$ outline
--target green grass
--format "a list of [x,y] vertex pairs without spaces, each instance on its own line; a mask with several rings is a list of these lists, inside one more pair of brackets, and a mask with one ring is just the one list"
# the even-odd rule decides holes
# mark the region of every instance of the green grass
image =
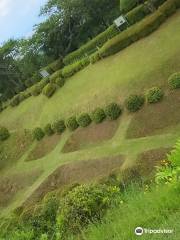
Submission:
[[90,109],[94,109],[98,105],[102,105],[113,100],[123,101],[124,98],[131,93],[140,92],[145,89],[154,85],[166,85],[169,75],[179,70],[180,68],[180,51],[179,47],[180,37],[179,31],[180,19],[180,11],[179,11],[163,24],[156,32],[132,45],[126,49],[115,55],[99,62],[94,65],[89,66],[69,79],[65,86],[61,89],[50,99],[48,99],[44,96],[32,97],[28,99],[15,108],[8,108],[0,114],[0,124],[5,125],[11,129],[18,128],[32,128],[36,125],[44,125],[48,122],[50,122],[58,117],[70,116],[72,113]]
[[[123,240],[132,239],[130,240],[141,239],[145,240],[148,239],[157,239],[162,240],[166,239],[173,240],[178,240],[180,237],[180,229],[178,223],[180,219],[180,211],[179,206],[180,202],[179,197],[179,190],[172,188],[174,187],[160,186],[157,188],[153,187],[147,192],[137,188],[133,187],[125,192],[122,196],[120,200],[122,199],[123,203],[119,203],[108,212],[102,223],[92,224],[87,229],[82,232],[82,240],[107,240],[111,239],[116,240]],[[164,234],[145,234],[140,237],[135,235],[134,231],[136,227],[140,227],[150,229],[173,229],[175,233],[164,236]],[[71,239],[80,239],[75,237]]]

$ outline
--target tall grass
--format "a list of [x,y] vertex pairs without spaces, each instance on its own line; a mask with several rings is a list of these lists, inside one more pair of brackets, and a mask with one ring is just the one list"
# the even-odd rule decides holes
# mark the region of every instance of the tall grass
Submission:
[[[180,221],[180,184],[178,184],[178,188],[174,188],[173,186],[164,186],[152,187],[152,189],[148,189],[148,187],[140,191],[137,187],[132,187],[129,189],[122,195],[118,205],[110,209],[108,213],[102,222],[103,223],[92,224],[83,232],[81,236],[77,237],[73,237],[70,239],[97,240],[123,240],[146,239],[157,239],[162,240],[167,239],[172,240],[176,240],[180,239],[180,228],[178,224]],[[142,236],[136,236],[134,232],[135,228],[139,226],[143,228],[154,229],[174,229],[174,234],[145,234]]]

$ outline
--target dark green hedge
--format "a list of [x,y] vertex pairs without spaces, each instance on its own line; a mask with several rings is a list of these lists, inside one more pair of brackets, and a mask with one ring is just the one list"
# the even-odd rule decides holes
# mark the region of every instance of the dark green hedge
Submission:
[[42,92],[46,97],[50,98],[55,92],[57,88],[57,86],[55,84],[49,83],[43,88]]
[[113,24],[106,30],[91,40],[86,44],[81,47],[77,50],[73,52],[66,56],[63,60],[64,64],[67,65],[71,64],[75,61],[77,61],[82,58],[88,56],[86,55],[90,55],[92,52],[97,50],[97,47],[101,47],[107,40],[112,38],[113,37],[117,34],[118,34],[118,30],[114,24]]

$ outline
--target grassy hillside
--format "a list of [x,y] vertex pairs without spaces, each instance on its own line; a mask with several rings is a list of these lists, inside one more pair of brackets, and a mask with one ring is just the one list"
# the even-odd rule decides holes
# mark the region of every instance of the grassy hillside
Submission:
[[[180,121],[180,110],[178,106],[180,99],[180,90],[172,91],[167,90],[167,80],[169,75],[180,70],[180,50],[179,46],[180,38],[179,30],[180,20],[180,11],[179,11],[166,21],[156,32],[132,45],[119,53],[86,68],[68,80],[66,85],[61,89],[50,99],[43,96],[31,97],[23,102],[18,107],[5,109],[0,115],[0,125],[6,126],[12,130],[12,135],[1,149],[1,156],[2,166],[0,179],[3,184],[0,193],[5,197],[0,206],[2,215],[8,214],[18,206],[34,202],[45,195],[47,191],[75,183],[100,180],[113,172],[136,166],[141,162],[141,168],[148,169],[150,174],[153,170],[155,165],[164,158],[179,137]],[[165,97],[162,102],[152,106],[144,106],[138,113],[130,114],[125,111],[120,119],[113,122],[107,121],[99,125],[91,125],[85,129],[79,129],[72,133],[67,131],[60,136],[47,137],[41,142],[33,142],[27,130],[39,125],[43,126],[59,117],[63,118],[84,110],[88,111],[115,100],[121,104],[130,93],[140,93],[154,85],[163,87],[165,91]],[[7,164],[13,160],[11,155],[15,156],[12,164]],[[20,132],[22,142],[18,141]],[[6,159],[2,156],[7,156],[7,161],[3,162]],[[19,151],[21,144],[23,148]]]
[[180,37],[179,33],[180,15],[179,11],[168,20],[155,32],[149,36],[139,41],[126,49],[115,55],[99,62],[94,65],[89,66],[68,80],[67,84],[54,95],[50,100],[43,96],[29,98],[15,108],[9,108],[2,112],[0,118],[0,124],[5,125],[11,129],[18,128],[32,128],[36,125],[44,125],[48,122],[50,122],[58,117],[68,116],[74,112],[78,112],[84,109],[93,109],[97,105],[101,105],[113,99],[116,100],[123,101],[125,97],[131,93],[139,92],[153,85],[161,85],[165,86],[167,79],[171,73],[178,71],[180,67],[180,51],[179,47]]

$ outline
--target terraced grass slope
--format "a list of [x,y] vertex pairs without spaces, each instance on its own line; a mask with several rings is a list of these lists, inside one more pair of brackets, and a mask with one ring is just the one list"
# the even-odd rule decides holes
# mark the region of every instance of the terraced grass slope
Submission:
[[[7,141],[8,148],[2,147],[1,152],[2,156],[6,155],[8,164],[3,164],[0,173],[0,181],[4,183],[0,190],[0,194],[7,197],[0,205],[2,215],[8,214],[14,209],[22,204],[27,204],[37,200],[50,190],[77,182],[96,181],[115,171],[123,170],[131,166],[135,166],[138,160],[147,170],[146,159],[148,163],[153,161],[157,164],[175,143],[179,136],[180,124],[180,90],[172,92],[167,90],[167,79],[170,74],[180,70],[180,50],[179,46],[180,38],[180,10],[174,15],[155,32],[146,38],[141,40],[115,55],[88,67],[68,80],[67,84],[61,89],[49,100],[43,96],[31,97],[23,102],[18,107],[5,109],[0,115],[0,125],[6,126],[12,130],[12,136]],[[79,129],[73,133],[67,131],[59,137],[55,135],[45,139],[39,143],[31,141],[28,135],[28,147],[24,139],[21,154],[18,153],[20,144],[18,140],[19,132],[23,129],[33,128],[38,125],[43,126],[59,117],[65,117],[84,110],[88,111],[116,99],[120,104],[129,93],[141,92],[155,85],[164,87],[167,96],[162,102],[152,106],[145,106],[141,111],[134,114],[123,113],[119,120],[113,123],[107,121],[97,126],[91,125],[85,129]],[[10,159],[12,155],[18,157],[14,161]],[[153,171],[153,163],[149,171]]]

